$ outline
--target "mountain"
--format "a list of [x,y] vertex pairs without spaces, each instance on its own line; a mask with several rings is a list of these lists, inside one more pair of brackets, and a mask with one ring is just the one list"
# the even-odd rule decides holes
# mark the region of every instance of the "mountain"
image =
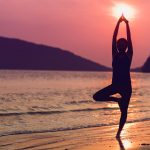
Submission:
[[131,72],[141,72],[141,67],[136,67],[138,68],[131,68]]
[[149,56],[144,64],[141,69],[143,73],[144,72],[150,72],[150,56]]
[[70,70],[75,71],[73,70],[82,71],[108,71],[111,69],[109,68],[104,66],[74,54],[68,51],[57,48],[52,47],[33,43],[17,39],[8,38],[4,37],[0,37],[0,69],[13,69],[42,70]]

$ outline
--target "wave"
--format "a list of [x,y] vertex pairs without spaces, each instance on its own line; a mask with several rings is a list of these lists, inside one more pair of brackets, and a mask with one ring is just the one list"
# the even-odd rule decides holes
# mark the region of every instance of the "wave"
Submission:
[[[12,135],[27,134],[40,133],[53,132],[64,131],[75,130],[89,128],[100,127],[104,126],[108,126],[119,125],[116,123],[113,123],[109,124],[99,124],[83,126],[72,127],[60,128],[56,128],[48,130],[42,130],[28,131],[30,130],[26,131],[16,131],[12,132],[4,133],[1,134],[0,137]],[[128,123],[135,123],[139,122],[150,121],[150,118],[144,118],[142,119],[137,119],[129,121],[126,122]]]
[[78,112],[87,111],[91,111],[106,110],[112,110],[119,109],[115,107],[107,108],[109,107],[104,107],[102,108],[90,108],[80,109],[68,110],[64,110],[56,111],[58,110],[54,111],[39,111],[33,112],[35,111],[31,112],[33,111],[27,112],[18,112],[4,113],[0,113],[0,116],[12,116],[27,115],[44,115],[48,114],[46,115],[55,114],[65,113],[72,112]]
[[[120,108],[114,107],[104,107],[100,108],[85,108],[81,109],[67,110],[61,110],[45,111],[37,111],[21,112],[12,112],[4,113],[0,113],[0,116],[14,116],[29,115],[46,115],[59,114],[63,113],[76,112],[88,112],[93,111],[108,110],[117,110]],[[127,113],[133,113],[137,112],[135,113],[142,112],[146,112],[150,111],[150,110],[137,110],[139,111],[129,112]],[[136,107],[128,107],[132,109],[133,108],[139,108],[135,106]],[[145,107],[147,107],[146,105]]]
[[150,121],[150,118],[144,118],[142,119],[137,119],[129,121],[126,122],[128,123],[133,123],[146,121]]
[[70,104],[76,104],[89,103],[96,103],[94,101],[90,100],[83,100],[79,101],[74,101],[66,102],[64,103],[69,105]]

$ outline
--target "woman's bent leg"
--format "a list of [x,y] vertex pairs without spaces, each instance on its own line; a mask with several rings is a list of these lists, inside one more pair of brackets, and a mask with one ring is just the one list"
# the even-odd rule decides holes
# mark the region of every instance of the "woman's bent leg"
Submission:
[[112,95],[116,93],[117,93],[117,92],[116,88],[112,85],[110,85],[106,87],[105,88],[100,90],[93,95],[93,99],[96,101],[116,101],[114,98],[110,97]]

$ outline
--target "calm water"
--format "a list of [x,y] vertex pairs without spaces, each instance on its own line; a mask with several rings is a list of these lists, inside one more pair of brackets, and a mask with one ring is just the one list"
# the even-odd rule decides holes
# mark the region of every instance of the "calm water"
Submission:
[[[64,72],[42,71],[0,71],[0,135],[16,134],[23,133],[45,132],[50,131],[71,130],[81,128],[93,127],[100,126],[109,126],[113,125],[118,124],[120,113],[119,109],[117,104],[112,102],[103,102],[97,103],[92,100],[92,94],[101,88],[110,84],[111,80],[111,73],[103,72]],[[150,74],[132,73],[133,94],[131,100],[129,108],[128,122],[136,122],[150,120],[150,100]]]

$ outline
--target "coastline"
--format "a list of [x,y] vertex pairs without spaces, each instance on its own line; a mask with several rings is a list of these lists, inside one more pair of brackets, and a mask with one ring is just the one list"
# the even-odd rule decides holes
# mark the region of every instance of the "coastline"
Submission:
[[150,121],[142,121],[144,122],[131,123],[127,123],[124,128],[121,137],[121,139],[117,140],[116,140],[115,136],[118,126],[107,126],[91,128],[87,128],[75,130],[62,131],[56,132],[37,133],[29,134],[21,134],[15,135],[1,136],[0,139],[0,149],[6,149],[10,150],[17,149],[21,149],[42,150],[40,149],[47,150],[51,149],[56,150],[109,150],[142,150],[146,150],[150,149],[150,132],[149,127],[150,129]]

